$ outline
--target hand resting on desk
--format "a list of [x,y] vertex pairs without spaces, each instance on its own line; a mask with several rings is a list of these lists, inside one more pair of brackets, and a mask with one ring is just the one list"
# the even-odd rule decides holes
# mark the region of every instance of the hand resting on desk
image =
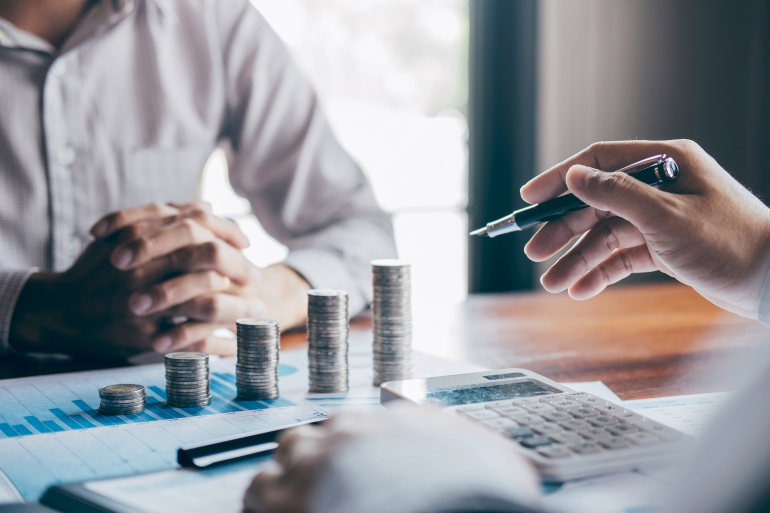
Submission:
[[[541,278],[541,283],[550,292],[568,291],[574,299],[587,299],[632,273],[659,270],[692,287],[716,305],[749,318],[757,318],[758,305],[770,261],[770,209],[733,178],[697,144],[691,141],[628,141],[597,143],[543,173],[521,188],[522,199],[531,203],[539,203],[569,191],[591,207],[545,224],[531,239],[524,250],[533,261],[542,261],[554,255],[576,237],[581,237]],[[680,167],[680,179],[666,190],[658,190],[633,179],[624,173],[607,172],[661,152],[673,157]]]
[[[119,357],[150,349],[166,352],[182,349],[203,351],[215,354],[235,354],[234,341],[213,337],[212,332],[221,326],[234,328],[235,318],[270,315],[284,326],[296,325],[304,320],[304,292],[308,287],[304,280],[288,267],[279,265],[264,269],[255,268],[240,252],[249,242],[233,222],[211,215],[206,204],[194,203],[186,205],[151,205],[109,214],[94,225],[91,233],[96,237],[70,269],[63,273],[41,272],[32,276],[19,297],[11,326],[11,344],[17,351],[58,352],[91,357]],[[179,324],[169,321],[175,318],[188,321]]]
[[275,462],[267,466],[255,477],[244,498],[244,513],[299,513],[303,512],[344,513],[407,513],[427,511],[462,511],[463,500],[472,500],[473,511],[486,504],[495,511],[498,504],[518,504],[522,513],[538,506],[540,498],[538,476],[527,460],[516,453],[505,439],[460,417],[449,416],[438,410],[412,407],[394,411],[349,412],[334,416],[321,426],[301,426],[285,433],[275,454]]

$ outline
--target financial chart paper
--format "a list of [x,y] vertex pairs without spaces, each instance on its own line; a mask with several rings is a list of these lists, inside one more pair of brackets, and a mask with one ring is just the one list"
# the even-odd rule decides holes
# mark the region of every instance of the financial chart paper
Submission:
[[[165,370],[162,364],[90,372],[0,381],[0,472],[0,503],[21,500],[36,501],[51,484],[149,472],[176,467],[176,450],[181,446],[241,433],[287,426],[327,415],[324,409],[300,399],[292,400],[282,397],[267,401],[236,400],[234,358],[211,362],[212,404],[197,408],[170,408],[165,403]],[[148,398],[146,411],[135,415],[107,416],[98,413],[99,400],[98,389],[102,386],[117,383],[133,383],[145,385]],[[297,373],[297,366],[282,364],[278,373],[283,380]]]

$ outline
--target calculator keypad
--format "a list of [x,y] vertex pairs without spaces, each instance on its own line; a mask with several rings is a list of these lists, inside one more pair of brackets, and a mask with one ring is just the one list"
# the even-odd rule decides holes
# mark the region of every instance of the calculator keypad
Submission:
[[593,395],[581,392],[570,393],[462,406],[455,409],[458,413],[499,432],[545,458],[560,459],[599,455],[613,452],[653,446],[664,442],[679,440],[685,437],[682,433],[657,423]]

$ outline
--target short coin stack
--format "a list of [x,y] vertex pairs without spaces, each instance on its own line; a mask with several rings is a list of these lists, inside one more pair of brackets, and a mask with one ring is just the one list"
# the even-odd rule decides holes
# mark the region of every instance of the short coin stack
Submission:
[[329,289],[313,289],[308,292],[308,309],[307,328],[309,371],[309,391],[321,393],[348,391],[348,332],[349,326],[348,295],[346,291]]
[[108,415],[125,415],[139,413],[143,411],[146,405],[146,391],[144,386],[133,384],[116,384],[99,388],[99,394],[101,402],[99,412]]
[[374,326],[374,385],[378,386],[386,381],[410,379],[412,371],[412,323],[411,300],[411,265],[405,261],[388,259],[372,261],[374,293],[372,307]]
[[195,407],[208,405],[211,401],[209,361],[209,354],[197,352],[175,352],[166,354],[165,358],[167,402],[169,406],[178,407]]
[[244,318],[236,320],[237,332],[237,348],[236,381],[238,397],[245,399],[273,399],[279,396],[278,380],[278,368],[280,345],[280,328],[278,322],[273,320]]

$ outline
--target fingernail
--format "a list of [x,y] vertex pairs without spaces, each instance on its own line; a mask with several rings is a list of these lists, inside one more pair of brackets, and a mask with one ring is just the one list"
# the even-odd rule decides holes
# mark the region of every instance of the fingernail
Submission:
[[170,336],[164,335],[159,338],[153,343],[153,347],[156,352],[164,352],[171,348],[173,342]]
[[142,314],[148,311],[151,307],[153,303],[151,296],[147,294],[141,294],[141,295],[132,297],[130,300],[129,305],[133,312],[137,314]]
[[114,263],[116,267],[123,268],[127,266],[132,262],[134,257],[133,253],[130,249],[124,248],[119,251],[116,255],[114,259]]
[[92,229],[92,234],[96,237],[100,238],[105,236],[109,227],[109,222],[106,220],[102,220],[95,225]]
[[583,189],[587,187],[593,174],[592,170],[586,167],[575,165],[569,171],[567,177],[569,184],[574,188],[579,189]]

